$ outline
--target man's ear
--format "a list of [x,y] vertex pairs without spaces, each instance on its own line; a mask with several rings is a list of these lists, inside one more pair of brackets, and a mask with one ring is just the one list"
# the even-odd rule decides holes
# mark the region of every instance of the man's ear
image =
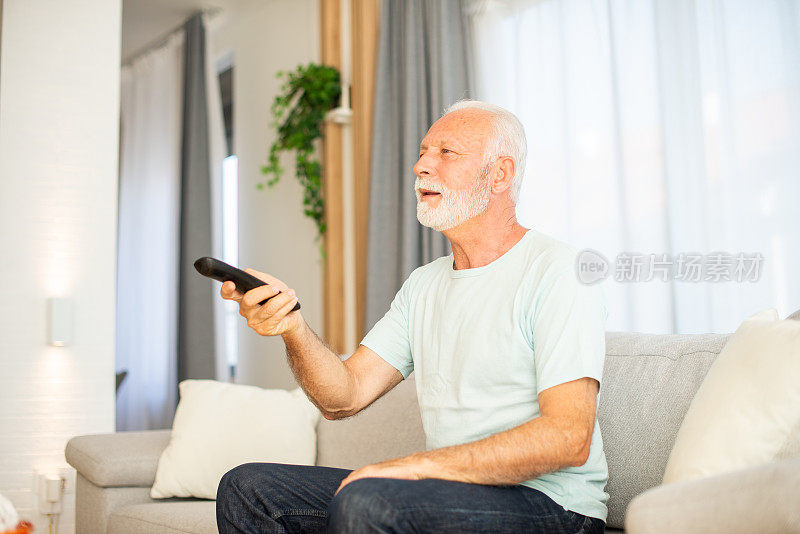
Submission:
[[511,187],[515,173],[516,167],[515,163],[512,157],[508,156],[502,156],[497,164],[492,183],[492,193],[502,193]]

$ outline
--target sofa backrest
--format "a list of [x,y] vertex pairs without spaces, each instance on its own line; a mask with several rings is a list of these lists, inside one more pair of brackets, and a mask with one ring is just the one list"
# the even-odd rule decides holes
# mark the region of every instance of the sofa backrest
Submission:
[[[607,527],[623,528],[624,514],[630,500],[641,492],[660,484],[678,430],[687,410],[709,367],[731,334],[663,335],[633,333],[607,332],[606,337],[606,359],[598,403],[598,419],[610,476],[605,491],[609,493]],[[367,409],[350,418],[333,421],[321,419],[317,431],[317,465],[355,469],[362,466],[424,450],[425,440],[418,406],[413,372],[409,377]]]
[[730,334],[662,335],[636,333],[608,332],[606,336],[606,358],[598,402],[598,418],[609,474],[606,490],[609,494],[607,526],[614,528],[623,528],[625,511],[632,498],[644,491],[661,484],[666,465],[680,426],[692,400],[711,364],[725,345]]

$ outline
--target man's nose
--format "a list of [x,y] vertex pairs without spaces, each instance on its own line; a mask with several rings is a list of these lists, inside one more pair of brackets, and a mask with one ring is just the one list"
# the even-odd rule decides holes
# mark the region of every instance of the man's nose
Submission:
[[413,169],[414,174],[420,177],[427,176],[431,176],[436,174],[434,158],[426,154],[422,154],[414,166]]

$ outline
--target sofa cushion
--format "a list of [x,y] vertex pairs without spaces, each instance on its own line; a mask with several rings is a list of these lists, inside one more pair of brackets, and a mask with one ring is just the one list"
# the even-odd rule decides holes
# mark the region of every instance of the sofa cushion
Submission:
[[345,419],[331,420],[322,419],[317,426],[317,465],[350,469],[356,469],[365,465],[403,456],[425,449],[425,438],[420,415],[414,376],[413,372],[406,379],[367,408],[355,415]]
[[113,512],[109,519],[108,534],[174,534],[178,533],[211,534],[217,534],[216,513],[215,501],[205,500],[187,500],[178,502],[162,502],[131,505],[120,508]]
[[777,310],[771,309],[752,315],[741,324],[713,363],[695,396],[682,423],[666,467],[663,484],[705,477],[775,460],[782,448],[798,440],[793,434],[800,425],[800,322],[792,320],[779,321]]
[[633,497],[661,483],[664,471],[678,431],[693,397],[703,380],[710,366],[725,344],[731,334],[666,335],[608,332],[606,336],[606,359],[598,403],[598,419],[608,466],[609,480],[605,490],[609,495],[607,525],[613,528],[623,528],[626,508]]
[[316,426],[322,414],[299,387],[290,391],[279,389],[266,389],[250,385],[233,384],[214,380],[189,379],[179,383],[180,399],[175,415],[170,443],[160,457],[151,494],[152,498],[183,497],[215,499],[220,480],[226,472],[242,464],[252,462],[270,462],[312,465],[316,457]]
[[159,457],[170,441],[171,429],[162,431],[118,432],[113,434],[87,435],[71,438],[67,444],[65,454],[67,462],[91,482],[100,487],[131,486],[152,486]]

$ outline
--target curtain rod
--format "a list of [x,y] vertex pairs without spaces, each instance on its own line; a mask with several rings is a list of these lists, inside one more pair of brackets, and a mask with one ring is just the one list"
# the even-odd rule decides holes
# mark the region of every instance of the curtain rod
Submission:
[[224,10],[218,7],[209,7],[194,12],[177,25],[173,27],[164,34],[157,38],[152,40],[138,50],[126,60],[121,63],[121,67],[128,66],[141,57],[154,50],[159,48],[167,43],[171,37],[181,31],[188,20],[200,11],[205,17],[214,18]]

